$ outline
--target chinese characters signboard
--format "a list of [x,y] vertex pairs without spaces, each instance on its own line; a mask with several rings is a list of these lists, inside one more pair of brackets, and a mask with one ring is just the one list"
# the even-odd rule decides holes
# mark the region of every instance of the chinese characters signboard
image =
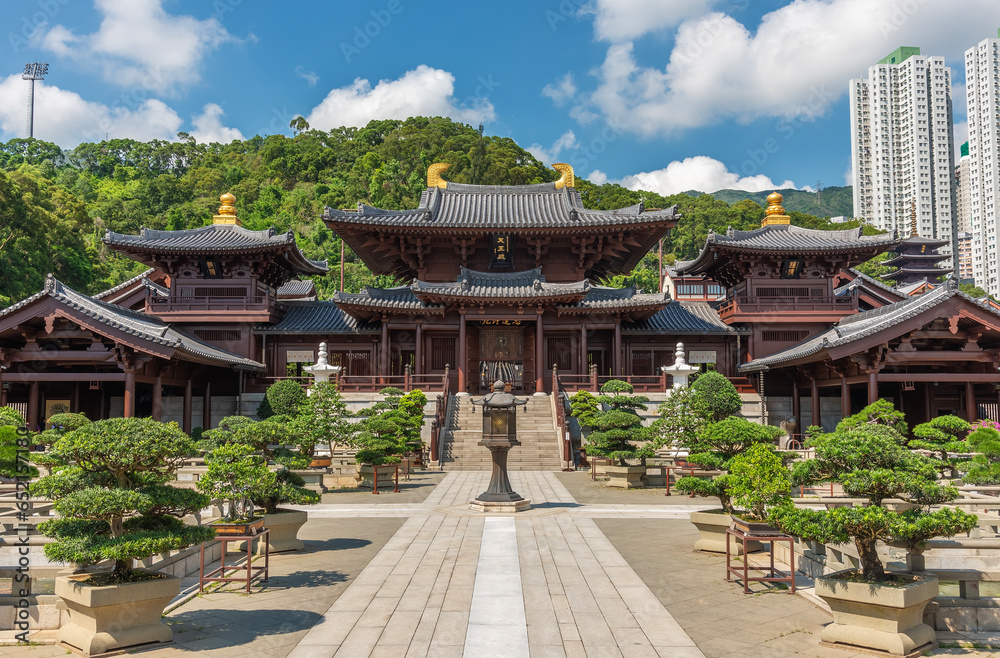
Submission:
[[502,268],[512,268],[513,264],[511,258],[511,239],[509,233],[491,234],[491,252],[492,256],[491,263],[491,269]]

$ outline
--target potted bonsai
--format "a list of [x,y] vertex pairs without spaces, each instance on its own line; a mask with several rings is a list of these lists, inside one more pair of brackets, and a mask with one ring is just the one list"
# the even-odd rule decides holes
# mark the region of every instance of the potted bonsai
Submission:
[[[591,431],[587,438],[587,454],[609,458],[618,464],[606,466],[605,471],[609,478],[607,486],[627,489],[645,487],[645,463],[646,453],[640,449],[640,444],[649,440],[649,431],[642,423],[637,410],[646,408],[648,397],[631,395],[634,391],[633,385],[620,380],[610,380],[601,387],[601,395],[595,399],[608,409],[595,412],[588,423]],[[638,460],[639,464],[628,463]]]
[[[695,544],[695,550],[714,552],[726,552],[727,532],[732,523],[733,506],[732,477],[728,472],[732,460],[738,455],[756,444],[771,445],[782,431],[775,427],[757,424],[737,416],[731,416],[723,420],[706,425],[700,433],[686,439],[692,441],[684,446],[688,451],[687,461],[705,470],[702,475],[681,477],[676,484],[677,490],[701,497],[713,497],[719,500],[721,509],[691,512],[690,520],[699,529],[699,538]],[[760,550],[760,545],[756,542],[748,542],[748,550]],[[742,546],[732,543],[736,551],[742,551]]]
[[790,502],[790,490],[791,484],[789,471],[770,443],[757,442],[731,459],[728,465],[728,493],[732,496],[736,509],[731,516],[734,527],[748,534],[780,534],[779,530],[766,522],[770,510]]
[[[310,456],[310,468],[324,468],[331,465],[331,458],[338,445],[349,442],[354,430],[354,424],[350,422],[351,415],[336,385],[330,382],[321,382],[311,387],[309,394],[301,404],[299,411],[292,424],[292,430],[297,439],[300,452]],[[325,443],[328,450],[328,457],[321,457],[315,454],[315,446]]]
[[968,469],[963,478],[964,484],[985,485],[993,485],[1000,484],[1000,431],[993,421],[981,421],[966,438],[969,449],[978,453],[971,461],[966,463]]
[[[309,519],[306,511],[285,509],[278,506],[283,504],[302,505],[312,505],[320,502],[321,498],[320,494],[304,487],[305,482],[299,475],[285,468],[279,468],[274,474],[274,481],[269,480],[266,487],[258,489],[251,493],[251,500],[258,510],[263,510],[264,527],[270,530],[268,541],[270,552],[280,552],[304,549],[304,544],[297,536],[299,530]],[[259,550],[264,550],[262,545]]]
[[[967,532],[977,525],[976,515],[947,507],[928,512],[931,506],[951,501],[959,495],[955,487],[938,485],[934,460],[906,449],[906,439],[893,424],[873,420],[866,409],[856,416],[845,419],[833,433],[809,438],[817,457],[794,465],[792,476],[793,485],[834,481],[840,483],[847,495],[866,499],[864,506],[838,507],[823,511],[784,506],[771,512],[770,521],[786,532],[808,540],[825,543],[854,543],[862,569],[834,573],[816,579],[816,594],[829,604],[835,620],[821,634],[824,643],[847,648],[859,647],[907,656],[935,642],[935,630],[922,623],[922,609],[938,592],[937,577],[887,572],[876,548],[879,541],[919,551],[927,539]],[[918,507],[900,512],[885,508],[884,501],[892,497],[904,499]]]
[[222,501],[223,515],[210,524],[219,535],[244,535],[257,534],[264,526],[264,517],[257,514],[252,498],[262,496],[277,486],[275,474],[269,470],[264,457],[256,452],[254,447],[241,443],[227,443],[216,448],[206,459],[207,473],[197,481],[197,489]]
[[388,387],[379,392],[386,396],[385,400],[357,413],[364,419],[357,425],[357,429],[350,441],[351,445],[358,450],[355,457],[359,468],[360,487],[374,487],[376,478],[380,484],[391,485],[398,463],[407,443],[419,439],[423,421],[423,408],[426,403],[426,396],[418,389],[405,394],[395,387]]
[[913,427],[914,439],[909,440],[909,448],[914,449],[921,449],[931,452],[939,462],[938,467],[944,476],[947,472],[947,477],[957,478],[958,459],[950,456],[952,452],[968,452],[970,446],[964,439],[971,427],[969,423],[962,418],[952,415],[944,415]]
[[56,540],[43,549],[50,560],[87,566],[109,563],[112,569],[56,577],[55,593],[64,600],[71,620],[58,631],[57,639],[90,655],[137,644],[171,641],[173,631],[161,621],[162,610],[180,591],[180,578],[136,569],[132,563],[166,551],[178,550],[206,541],[215,536],[211,528],[184,525],[179,518],[206,507],[209,497],[195,491],[171,487],[167,484],[184,458],[194,453],[193,441],[173,423],[160,423],[150,419],[122,418],[98,421],[81,427],[57,439],[52,454],[74,464],[40,480],[33,488],[36,494],[53,500],[60,517],[38,525],[41,533]]
[[62,435],[92,423],[84,414],[76,413],[60,413],[52,416],[47,421],[52,427],[37,435],[37,440],[46,447],[45,451],[31,453],[30,459],[32,463],[43,468],[47,476],[56,469],[66,465],[64,461],[52,454],[51,447]]

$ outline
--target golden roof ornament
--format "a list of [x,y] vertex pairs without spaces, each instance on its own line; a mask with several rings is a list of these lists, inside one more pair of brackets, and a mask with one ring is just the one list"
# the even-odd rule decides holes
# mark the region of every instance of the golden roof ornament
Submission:
[[443,189],[447,188],[448,182],[440,176],[441,174],[450,167],[449,163],[432,163],[428,168],[427,175],[427,184],[428,188],[433,188],[435,187]]
[[213,225],[232,225],[241,226],[241,221],[237,216],[235,207],[236,197],[232,194],[228,192],[220,196],[221,205],[219,208],[218,214],[213,216]]
[[765,217],[761,224],[762,227],[774,225],[790,225],[790,219],[782,205],[783,197],[779,192],[774,192],[767,196],[768,207],[765,212]]
[[570,164],[564,163],[555,163],[551,165],[554,169],[562,174],[560,178],[555,183],[556,189],[561,189],[564,187],[575,187],[575,177],[573,168]]

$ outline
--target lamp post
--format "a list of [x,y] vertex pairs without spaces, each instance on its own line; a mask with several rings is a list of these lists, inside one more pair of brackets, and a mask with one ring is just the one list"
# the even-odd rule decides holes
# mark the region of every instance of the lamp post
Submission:
[[672,390],[687,387],[689,375],[700,370],[699,366],[686,364],[684,343],[677,342],[675,352],[675,363],[671,366],[661,366],[661,371],[672,376]]
[[480,404],[483,408],[483,439],[477,444],[490,449],[492,460],[492,471],[490,483],[486,491],[470,502],[472,509],[483,512],[518,512],[530,508],[530,502],[512,490],[507,473],[507,458],[510,448],[521,445],[516,436],[516,412],[518,406],[526,405],[528,401],[518,401],[515,396],[505,392],[505,382],[497,380],[492,387],[492,392],[478,400],[471,400],[473,405]]

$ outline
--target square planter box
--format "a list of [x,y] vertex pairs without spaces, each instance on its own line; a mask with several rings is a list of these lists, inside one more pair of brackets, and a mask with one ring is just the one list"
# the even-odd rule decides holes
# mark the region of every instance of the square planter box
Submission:
[[87,578],[90,574],[56,577],[55,592],[64,602],[69,614],[69,622],[58,631],[57,640],[73,647],[89,656],[127,647],[150,643],[172,641],[172,630],[161,619],[162,611],[180,591],[180,579],[174,576],[134,583],[96,587],[83,585],[79,581]]
[[362,488],[374,488],[375,474],[377,468],[378,480],[378,488],[382,489],[386,488],[391,489],[395,489],[395,477],[397,464],[374,467],[367,465],[360,465],[358,472],[358,486]]
[[[851,650],[858,648],[880,651],[896,657],[918,655],[937,646],[935,630],[923,623],[924,608],[938,593],[938,578],[931,576],[900,575],[913,581],[901,586],[877,585],[848,581],[828,576],[815,579],[815,593],[829,605],[833,614],[833,623],[824,628],[821,637],[823,645]],[[831,575],[850,573],[854,570]]]
[[605,466],[605,474],[610,478],[606,486],[611,487],[629,489],[645,487],[645,481],[646,467],[642,466]]
[[[720,510],[716,513],[705,511],[697,511],[691,512],[689,518],[699,531],[699,538],[694,545],[694,550],[721,553],[725,553],[727,538],[730,543],[731,554],[738,556],[743,554],[743,543],[728,535],[727,531],[732,525],[732,518]],[[747,552],[757,552],[763,549],[758,541],[747,541]]]

